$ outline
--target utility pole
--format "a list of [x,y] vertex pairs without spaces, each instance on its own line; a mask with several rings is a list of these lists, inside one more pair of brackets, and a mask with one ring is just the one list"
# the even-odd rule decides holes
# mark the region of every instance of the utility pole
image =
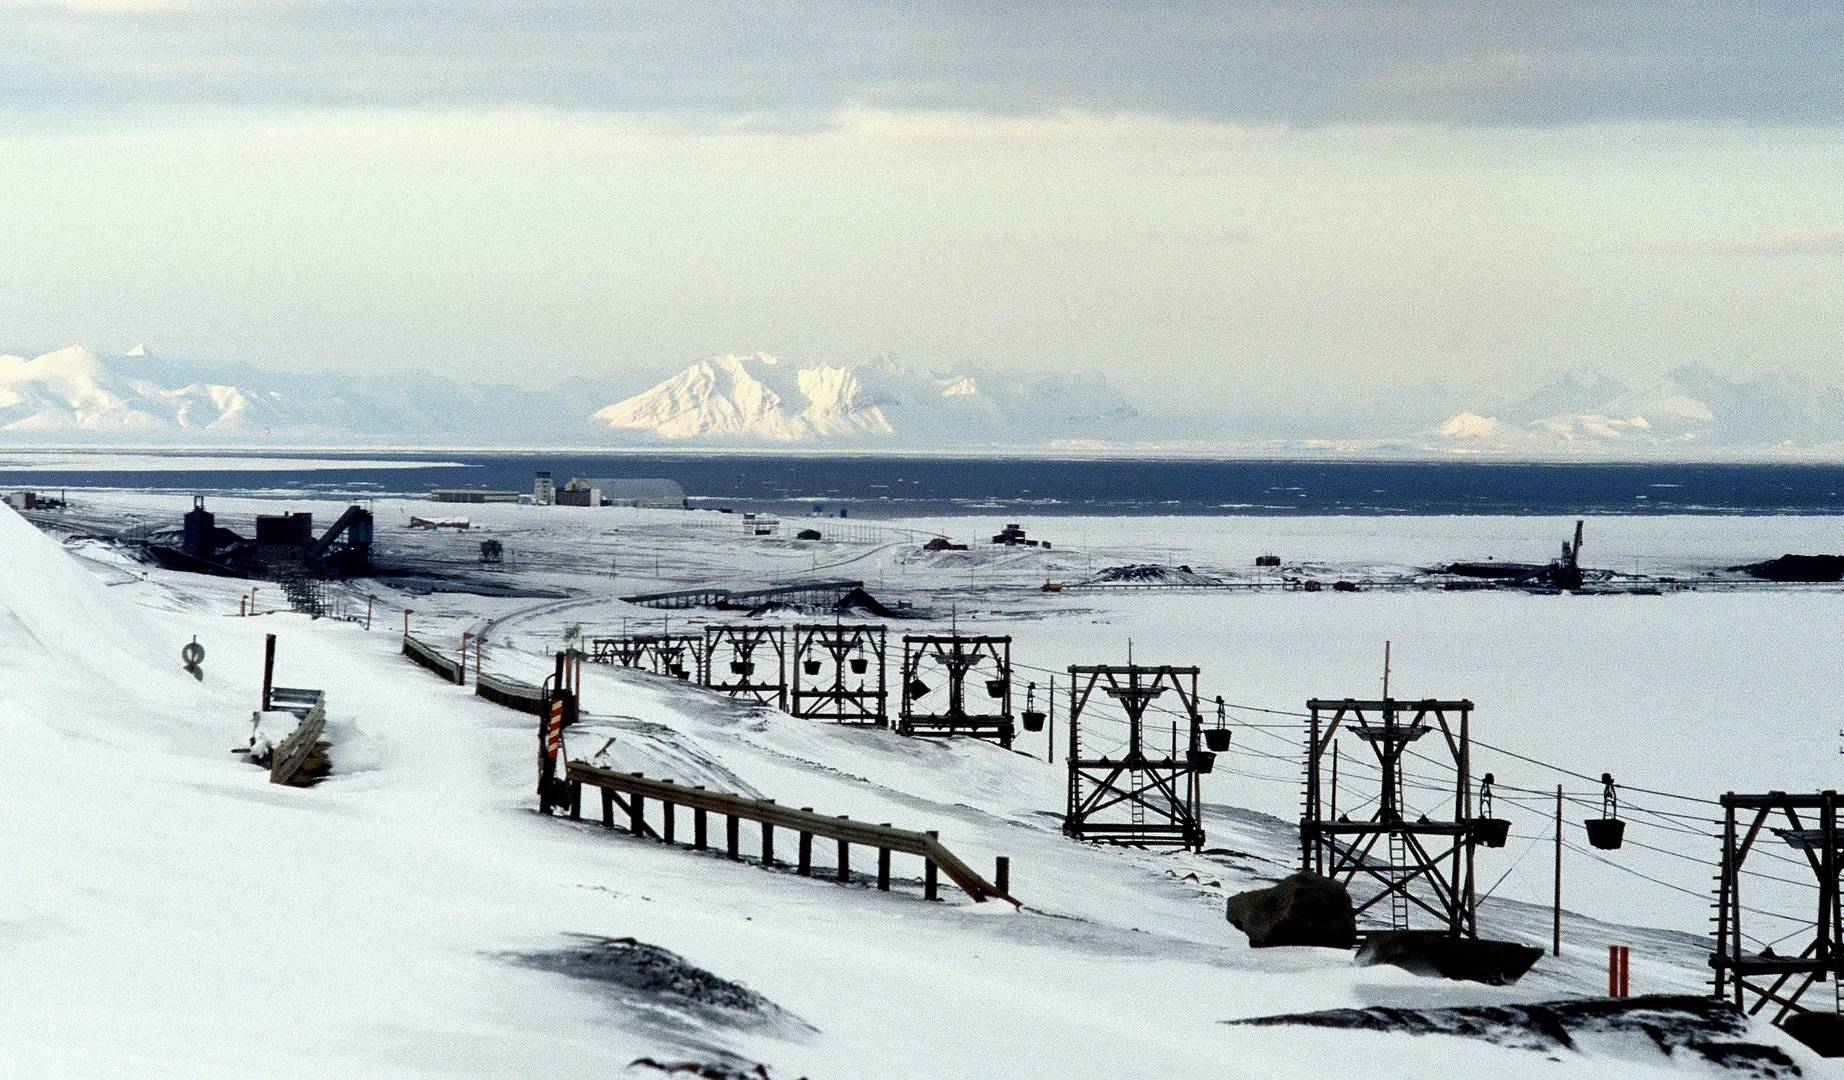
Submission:
[[1561,936],[1560,909],[1562,890],[1562,872],[1561,867],[1562,845],[1562,814],[1563,796],[1561,784],[1557,785],[1556,800],[1554,850],[1554,882],[1552,955],[1559,957]]
[[1055,709],[1056,697],[1054,675],[1052,675],[1049,684],[1047,736],[1047,762],[1054,765],[1055,729]]

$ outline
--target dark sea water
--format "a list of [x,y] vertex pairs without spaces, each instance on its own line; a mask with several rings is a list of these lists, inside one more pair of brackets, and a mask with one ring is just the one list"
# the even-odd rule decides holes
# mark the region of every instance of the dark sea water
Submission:
[[[1084,460],[748,454],[416,453],[385,452],[365,454],[298,453],[285,456],[350,463],[312,470],[263,463],[283,455],[215,454],[236,467],[205,472],[175,469],[64,471],[0,468],[0,488],[127,488],[182,493],[266,493],[334,498],[425,494],[432,488],[475,487],[529,492],[535,469],[550,469],[559,484],[570,477],[671,477],[683,486],[695,504],[800,513],[819,506],[868,518],[966,513],[1255,515],[1642,514],[1844,514],[1844,466],[1791,464],[1522,464],[1518,463],[1135,460]],[[410,463],[409,468],[378,468],[378,460]]]

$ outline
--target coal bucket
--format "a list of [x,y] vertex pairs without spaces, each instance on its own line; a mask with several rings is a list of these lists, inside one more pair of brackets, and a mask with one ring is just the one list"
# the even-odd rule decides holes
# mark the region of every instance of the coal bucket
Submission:
[[1473,822],[1474,835],[1478,842],[1488,848],[1503,848],[1507,842],[1510,824],[1508,819],[1487,818],[1475,818]]
[[1616,818],[1588,819],[1585,824],[1589,841],[1592,847],[1604,850],[1616,850],[1622,847],[1625,822]]

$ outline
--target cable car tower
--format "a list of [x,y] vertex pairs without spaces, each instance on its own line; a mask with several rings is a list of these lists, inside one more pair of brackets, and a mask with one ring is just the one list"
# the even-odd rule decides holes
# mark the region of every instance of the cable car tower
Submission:
[[[962,634],[957,630],[949,634],[905,635],[903,639],[902,694],[897,729],[899,735],[965,735],[997,741],[1009,749],[1015,732],[1011,702],[1011,638],[1007,636]],[[966,690],[970,675],[985,675],[985,694],[993,703],[981,709]],[[932,686],[921,677],[926,673],[945,681],[943,686]]]
[[[1361,874],[1381,885],[1381,891],[1358,904],[1354,910],[1360,916],[1387,901],[1389,916],[1385,929],[1409,929],[1413,908],[1433,916],[1450,937],[1477,937],[1474,862],[1479,829],[1473,811],[1470,766],[1470,714],[1474,706],[1469,700],[1399,700],[1387,697],[1374,700],[1310,700],[1305,769],[1306,786],[1301,824],[1302,868],[1349,885]],[[1381,769],[1376,808],[1367,821],[1353,821],[1346,815],[1326,817],[1322,770],[1337,737],[1343,733],[1370,747]],[[1402,757],[1412,744],[1438,731],[1454,767],[1452,818],[1435,821],[1423,814],[1410,821],[1403,796]],[[1373,857],[1379,844],[1385,845],[1386,862]],[[1330,792],[1335,807],[1338,792]]]
[[[1202,719],[1198,708],[1197,667],[1128,665],[1070,666],[1070,688],[1068,761],[1068,795],[1063,831],[1072,838],[1122,844],[1178,845],[1189,850],[1202,850],[1205,836],[1201,820],[1201,774],[1210,771],[1215,757],[1199,748]],[[1159,746],[1163,723],[1147,720],[1148,709],[1169,691],[1177,707],[1168,750]],[[1095,732],[1098,720],[1125,722],[1126,741],[1119,751],[1097,749],[1108,744],[1108,737]],[[1097,715],[1097,688],[1125,718]]]
[[[1835,789],[1809,793],[1726,793],[1720,800],[1724,813],[1714,948],[1709,961],[1714,971],[1714,995],[1755,1016],[1776,1005],[1770,1020],[1779,1026],[1798,1014],[1844,1011],[1844,904],[1841,900],[1840,874],[1844,872],[1844,825],[1838,820],[1844,799]],[[1778,953],[1770,946],[1751,953],[1744,943],[1743,912],[1760,912],[1761,893],[1784,894],[1767,883],[1750,883],[1751,903],[1741,897],[1747,856],[1769,832],[1804,858],[1818,886],[1809,931],[1786,935],[1796,944],[1804,937],[1805,943],[1798,953]],[[1805,998],[1812,986],[1829,978],[1834,981],[1829,1010],[1822,997]],[[1778,818],[1784,826],[1770,824]]]
[[779,708],[786,708],[786,631],[779,625],[709,624],[704,629],[703,686],[734,696]]
[[880,624],[801,624],[793,627],[794,651],[789,710],[794,716],[852,724],[884,725],[887,717],[887,693],[885,687],[886,628]]

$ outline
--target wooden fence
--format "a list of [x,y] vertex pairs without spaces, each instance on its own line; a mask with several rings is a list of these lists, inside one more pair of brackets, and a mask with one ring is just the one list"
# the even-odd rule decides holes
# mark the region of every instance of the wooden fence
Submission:
[[463,669],[460,661],[451,659],[443,655],[432,646],[406,634],[403,639],[402,653],[414,662],[440,675],[450,682],[458,684],[463,684]]
[[[625,811],[630,832],[677,844],[677,809],[682,806],[692,810],[692,850],[709,849],[709,815],[724,817],[724,850],[730,858],[740,858],[739,821],[750,820],[761,825],[761,863],[775,866],[774,841],[776,828],[797,835],[797,873],[811,877],[813,839],[820,836],[837,844],[833,872],[837,882],[851,881],[850,850],[853,845],[877,849],[877,888],[890,890],[892,852],[923,858],[925,899],[938,899],[938,873],[943,873],[976,901],[999,899],[1019,905],[1009,894],[1009,859],[998,858],[994,882],[988,882],[942,845],[935,832],[920,832],[815,813],[810,808],[794,809],[763,799],[754,799],[596,767],[581,761],[567,762],[565,804],[573,819],[581,819],[582,790],[586,786],[601,790],[603,825],[613,828],[618,806]],[[646,801],[659,802],[664,810],[659,830],[646,821]]]
[[273,748],[270,764],[270,782],[278,784],[287,784],[294,780],[304,764],[314,755],[325,727],[325,694],[318,690],[275,687],[270,691],[271,708],[295,713],[299,721],[294,731]]

